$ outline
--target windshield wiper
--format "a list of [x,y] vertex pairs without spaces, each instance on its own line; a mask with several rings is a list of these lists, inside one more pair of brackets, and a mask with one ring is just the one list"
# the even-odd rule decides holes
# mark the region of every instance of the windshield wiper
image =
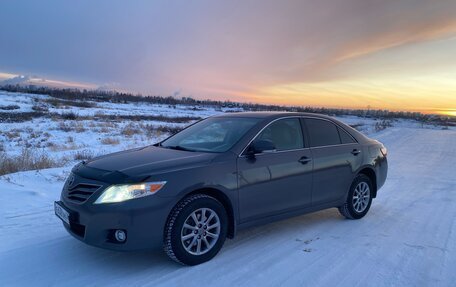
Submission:
[[194,152],[196,150],[189,149],[185,147],[179,145],[173,146],[165,146],[161,145],[161,147],[177,150],[186,151]]

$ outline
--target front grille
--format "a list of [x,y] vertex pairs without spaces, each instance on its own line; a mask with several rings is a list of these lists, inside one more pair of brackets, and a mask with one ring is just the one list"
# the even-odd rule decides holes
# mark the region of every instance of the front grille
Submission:
[[74,186],[75,187],[68,188],[67,199],[77,202],[82,203],[86,201],[89,197],[101,187],[101,185],[90,184],[84,183],[79,183]]

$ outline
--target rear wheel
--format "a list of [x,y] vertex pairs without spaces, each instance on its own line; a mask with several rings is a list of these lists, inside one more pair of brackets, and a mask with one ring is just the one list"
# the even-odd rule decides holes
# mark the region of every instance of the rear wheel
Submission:
[[164,239],[164,249],[168,256],[175,261],[185,265],[196,265],[207,261],[213,258],[219,251],[223,245],[226,238],[228,220],[226,212],[223,205],[216,199],[207,195],[201,194],[195,194],[184,199],[175,206],[169,217],[165,228]]
[[373,190],[371,180],[365,174],[359,174],[354,180],[349,191],[346,202],[341,206],[339,208],[339,212],[344,216],[349,219],[360,219],[366,215],[370,207],[372,202],[372,198]]

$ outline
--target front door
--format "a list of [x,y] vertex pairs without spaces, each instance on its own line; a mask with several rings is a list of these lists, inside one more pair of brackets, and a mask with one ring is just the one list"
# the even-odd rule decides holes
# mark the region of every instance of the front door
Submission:
[[276,120],[269,125],[253,140],[271,140],[275,146],[276,150],[257,154],[253,157],[242,156],[238,158],[238,175],[240,216],[241,222],[252,220],[271,215],[278,214],[311,205],[312,165],[311,151],[305,146],[299,117],[292,117]]

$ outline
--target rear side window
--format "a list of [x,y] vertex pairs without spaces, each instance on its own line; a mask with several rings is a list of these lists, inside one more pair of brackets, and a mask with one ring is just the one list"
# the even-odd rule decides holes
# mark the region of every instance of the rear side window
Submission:
[[340,137],[342,144],[356,143],[354,142],[356,142],[346,131],[339,127],[338,128],[338,129]]
[[287,119],[282,119],[274,122],[265,128],[261,133],[255,140],[269,140],[273,142],[275,146],[278,151],[282,150],[286,150],[299,149],[304,147],[302,131],[299,119],[297,118],[291,118]]
[[341,144],[341,140],[340,140],[337,126],[329,121],[316,119],[305,119],[305,121],[309,135],[310,141],[310,147],[327,146]]

